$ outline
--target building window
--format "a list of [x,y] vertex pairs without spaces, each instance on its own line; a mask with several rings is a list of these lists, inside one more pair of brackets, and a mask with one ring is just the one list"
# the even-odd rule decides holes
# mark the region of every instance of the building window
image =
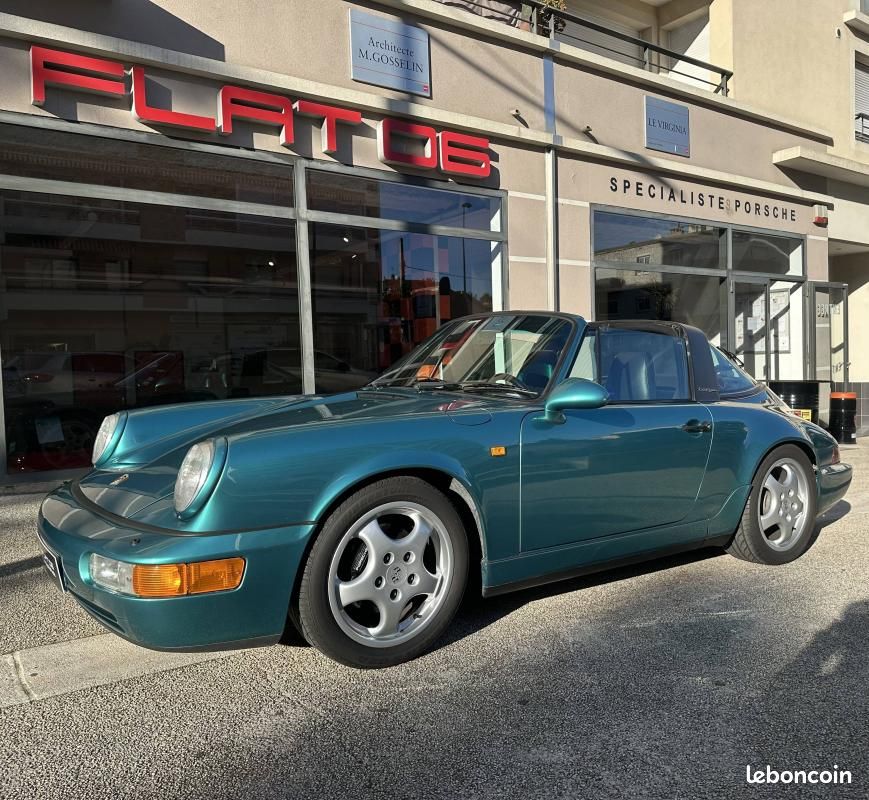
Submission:
[[642,319],[676,321],[692,325],[704,331],[713,343],[722,344],[722,332],[726,329],[726,299],[723,295],[724,277],[647,271],[600,268],[596,270],[596,320],[619,320]]
[[855,135],[858,140],[869,143],[869,63],[865,63],[858,60],[855,64]]
[[593,222],[595,290],[595,314],[597,320],[652,319],[687,323],[703,331],[713,344],[730,349],[745,361],[748,371],[760,380],[804,378],[804,325],[802,309],[804,286],[804,242],[803,238],[730,227],[715,227],[702,223],[596,210]]
[[298,298],[294,223],[289,220],[188,208],[3,190],[0,194],[0,276],[4,289],[0,338],[8,472],[17,473],[89,466],[94,436],[103,417],[117,410],[182,402],[301,392]]
[[[309,224],[309,254],[311,273],[315,358],[316,391],[326,393],[355,389],[376,377],[448,321],[472,313],[491,311],[496,305],[493,279],[501,271],[501,196],[329,171],[310,166],[306,170],[307,205],[318,220]],[[339,360],[341,367],[328,369],[323,354]]]
[[[311,265],[316,381],[318,392],[333,392],[356,389],[393,364],[449,320],[472,313],[489,311],[493,309],[492,292],[493,243],[484,240],[317,223],[310,226],[310,261]],[[317,353],[326,353],[347,365],[337,371],[324,369],[316,360]]]
[[405,183],[324,171],[312,167],[307,170],[307,207],[312,210],[414,223],[429,226],[439,226],[479,231],[499,231],[501,201],[497,196],[426,187]]
[[0,174],[56,181],[74,181],[101,186],[180,194],[232,201],[287,206],[293,206],[293,168],[284,162],[279,164],[247,158],[194,151],[162,145],[71,135],[67,132],[36,129],[22,126],[0,125]]
[[770,274],[802,276],[803,272],[803,240],[799,238],[773,235],[744,230],[734,230],[732,236],[733,247],[732,266],[734,271],[760,272]]
[[627,264],[640,262],[646,264],[665,266],[676,266],[689,265],[697,268],[724,269],[726,265],[726,229],[706,224],[600,211],[594,214],[594,256],[596,261]]

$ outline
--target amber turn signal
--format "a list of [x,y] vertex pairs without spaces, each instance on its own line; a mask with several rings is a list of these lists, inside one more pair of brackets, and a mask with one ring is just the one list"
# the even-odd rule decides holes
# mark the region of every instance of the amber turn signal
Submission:
[[246,561],[240,557],[184,564],[138,565],[133,566],[132,586],[133,594],[142,597],[171,597],[229,590],[237,588],[241,583]]

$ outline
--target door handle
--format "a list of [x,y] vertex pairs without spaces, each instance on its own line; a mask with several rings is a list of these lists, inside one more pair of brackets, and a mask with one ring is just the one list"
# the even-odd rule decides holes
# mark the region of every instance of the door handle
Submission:
[[682,430],[688,433],[701,433],[710,432],[712,429],[712,424],[708,421],[702,421],[695,419],[690,420],[682,426]]

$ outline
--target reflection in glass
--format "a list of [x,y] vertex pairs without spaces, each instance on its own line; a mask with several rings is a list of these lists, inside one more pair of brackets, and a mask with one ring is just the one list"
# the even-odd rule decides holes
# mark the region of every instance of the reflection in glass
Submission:
[[842,384],[846,379],[845,338],[845,316],[844,312],[846,292],[843,287],[834,287],[818,284],[814,288],[815,362],[815,377],[820,380],[828,380]]
[[594,215],[594,256],[596,260],[625,264],[632,263],[717,269],[724,269],[726,265],[726,229],[698,223],[597,211]]
[[188,401],[301,392],[294,224],[286,220],[103,200],[3,191],[0,272],[4,287],[4,316],[0,325],[8,471],[21,472],[88,466],[93,439],[102,417],[120,409]]
[[802,380],[804,376],[805,350],[803,344],[804,286],[800,284],[788,281],[778,281],[769,283],[769,314],[771,338],[770,343],[770,379],[787,380]]
[[308,208],[315,210],[419,223],[486,231],[499,230],[500,199],[496,197],[423,187],[403,183],[309,169],[307,175]]
[[734,282],[735,323],[735,338],[733,351],[745,366],[746,371],[756,379],[763,381],[769,378],[767,366],[767,339],[768,335],[767,288],[765,282]]
[[376,380],[376,386],[411,386],[428,381],[461,384],[464,390],[516,390],[535,393],[543,392],[553,377],[572,328],[571,322],[563,318],[531,314],[514,316],[506,314],[488,318],[470,318],[446,325],[400,364]]
[[195,195],[228,200],[287,206],[293,206],[293,171],[290,165],[244,158],[106,138],[99,140],[99,147],[95,150],[92,137],[20,126],[4,125],[0,127],[0,174],[16,175],[53,180],[76,181],[107,186]]
[[360,387],[385,370],[437,330],[444,322],[472,313],[492,310],[492,266],[500,261],[499,244],[488,241],[314,223],[308,228],[310,237],[315,361],[318,392],[334,392]]
[[786,275],[803,275],[803,256],[802,239],[786,237],[735,229],[732,234],[733,248],[732,270],[739,271],[759,272]]
[[601,269],[596,269],[596,320],[652,319],[685,323],[700,328],[715,345],[723,344],[727,311],[724,279],[716,276],[706,276],[638,270]]

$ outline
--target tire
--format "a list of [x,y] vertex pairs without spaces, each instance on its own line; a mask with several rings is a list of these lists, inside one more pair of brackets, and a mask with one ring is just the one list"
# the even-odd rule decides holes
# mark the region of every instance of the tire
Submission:
[[730,554],[744,560],[762,564],[777,565],[788,563],[801,556],[811,544],[816,523],[817,491],[813,466],[804,452],[796,445],[784,445],[771,452],[757,469],[739,527],[727,549]]
[[380,480],[356,492],[335,509],[324,522],[304,566],[295,613],[305,639],[330,658],[355,668],[382,668],[408,661],[424,653],[443,633],[459,608],[467,581],[468,547],[465,529],[455,508],[445,495],[420,478],[401,476]]

